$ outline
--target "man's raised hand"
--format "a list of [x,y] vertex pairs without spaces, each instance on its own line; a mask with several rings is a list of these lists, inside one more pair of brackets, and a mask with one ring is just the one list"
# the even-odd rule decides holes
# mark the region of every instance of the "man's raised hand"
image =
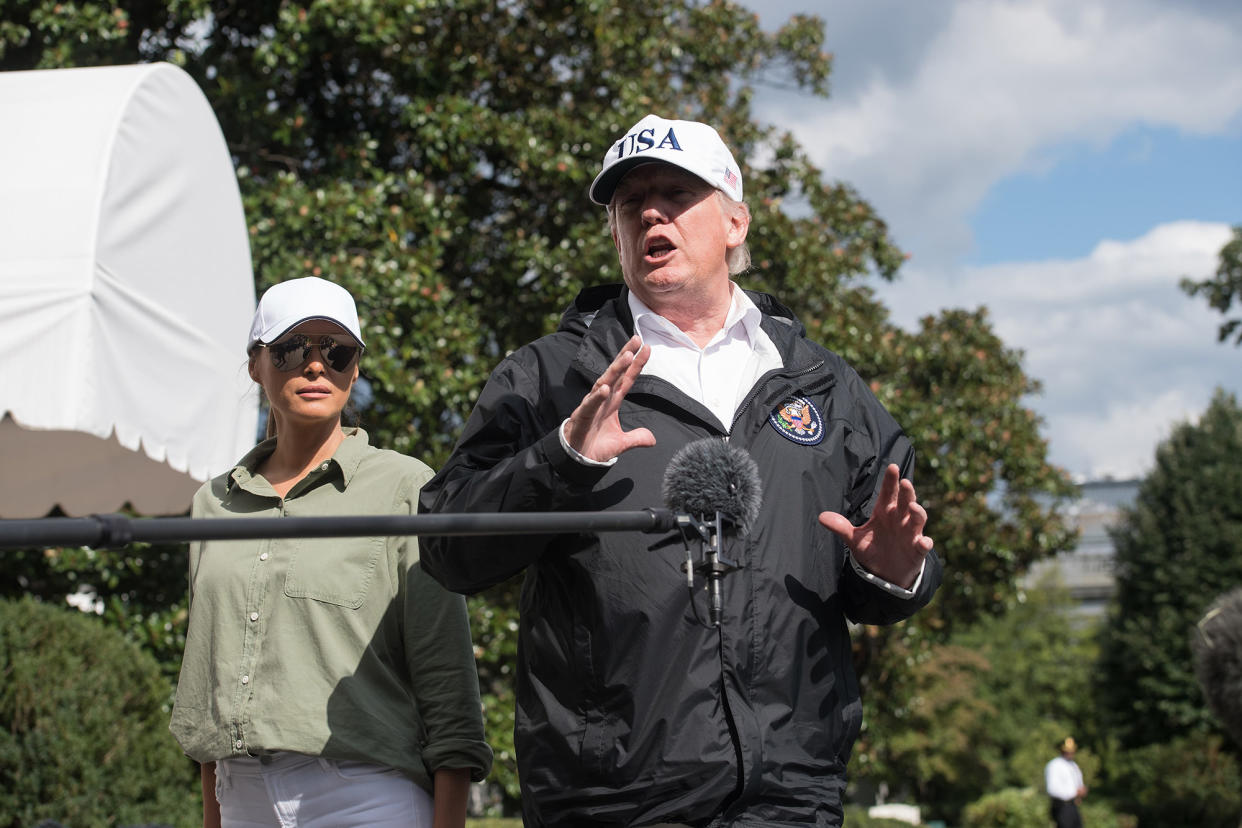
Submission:
[[891,463],[886,470],[880,491],[870,517],[862,526],[854,527],[844,515],[826,510],[817,517],[821,524],[839,536],[850,549],[855,560],[866,570],[888,582],[907,589],[916,581],[924,560],[933,547],[933,539],[922,534],[928,515],[918,502],[913,484],[909,480],[901,479],[899,467]]
[[606,462],[632,448],[655,445],[655,437],[646,427],[627,431],[622,430],[618,415],[619,407],[650,356],[650,347],[642,345],[640,338],[636,335],[628,341],[571,415],[564,429],[565,439],[574,450],[591,460]]

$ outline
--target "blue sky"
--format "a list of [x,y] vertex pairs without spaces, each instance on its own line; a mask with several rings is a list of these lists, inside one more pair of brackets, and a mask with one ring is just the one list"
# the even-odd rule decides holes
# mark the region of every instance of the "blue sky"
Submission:
[[1201,136],[1184,134],[1173,128],[1153,128],[1137,125],[1102,148],[1080,143],[1050,148],[1048,169],[1013,175],[994,184],[969,218],[975,246],[968,260],[971,265],[1053,257],[1086,256],[1101,238],[1135,238],[1171,216],[1210,222],[1242,224],[1242,142],[1236,134]]
[[1242,3],[1214,0],[951,0],[931,4],[910,0],[747,0],[770,30],[797,11],[822,17],[835,67],[826,101],[765,87],[756,97],[756,117],[792,131],[828,177],[849,182],[874,204],[911,258],[897,282],[877,291],[898,323],[913,328],[921,316],[949,307],[987,307],[992,324],[1008,346],[1023,351],[1026,371],[1044,385],[1027,403],[1042,417],[1052,459],[1079,479],[1140,477],[1151,468],[1156,446],[1177,423],[1197,419],[1218,385],[1242,397],[1242,349],[1216,344],[1220,315],[1176,287],[1180,277],[1208,278],[1233,225],[1242,224]]

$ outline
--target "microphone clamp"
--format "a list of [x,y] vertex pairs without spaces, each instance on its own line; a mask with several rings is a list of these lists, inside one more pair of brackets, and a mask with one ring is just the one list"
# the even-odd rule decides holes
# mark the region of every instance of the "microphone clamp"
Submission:
[[[717,511],[711,519],[698,519],[688,514],[677,514],[677,523],[686,542],[687,559],[680,567],[687,577],[687,585],[693,594],[695,573],[705,578],[709,595],[709,625],[715,627],[720,627],[723,605],[721,583],[724,576],[741,567],[738,562],[723,556],[723,544],[726,528],[734,528],[732,517]],[[697,538],[703,551],[701,560],[695,563],[689,541],[693,538]]]

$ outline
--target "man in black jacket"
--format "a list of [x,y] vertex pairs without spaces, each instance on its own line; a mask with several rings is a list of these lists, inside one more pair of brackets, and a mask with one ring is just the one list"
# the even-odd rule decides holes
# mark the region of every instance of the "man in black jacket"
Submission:
[[743,538],[731,539],[727,550],[739,567],[722,578],[720,624],[708,623],[703,589],[687,590],[680,535],[630,534],[423,538],[422,565],[450,589],[471,594],[523,571],[515,736],[525,819],[528,826],[840,826],[846,765],[863,716],[846,623],[889,624],[908,617],[930,600],[942,576],[911,481],[914,453],[905,435],[854,371],[839,356],[808,340],[792,313],[769,296],[744,291],[729,278],[750,266],[745,241],[749,223],[739,168],[714,128],[650,115],[610,148],[589,197],[605,205],[625,284],[583,290],[556,332],[513,352],[494,370],[448,463],[422,491],[420,509],[433,512],[635,510],[658,505],[665,471],[676,450],[693,441],[713,437],[750,452],[762,480],[762,508]]

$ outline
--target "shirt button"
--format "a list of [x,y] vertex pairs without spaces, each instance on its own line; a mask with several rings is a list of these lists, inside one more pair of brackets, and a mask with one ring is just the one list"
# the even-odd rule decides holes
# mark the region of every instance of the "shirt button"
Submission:
[[259,560],[261,561],[265,561],[269,558],[269,553],[265,552],[259,556]]
[[243,685],[247,685],[250,681],[250,677],[247,675],[243,675],[241,678],[241,682]]
[[328,462],[324,462],[320,467],[322,471],[324,471],[328,470],[329,466]]
[[259,613],[253,611],[250,615],[250,620],[253,621],[257,621],[259,617]]
[[234,743],[234,748],[240,750],[244,744],[242,740],[236,740]]

